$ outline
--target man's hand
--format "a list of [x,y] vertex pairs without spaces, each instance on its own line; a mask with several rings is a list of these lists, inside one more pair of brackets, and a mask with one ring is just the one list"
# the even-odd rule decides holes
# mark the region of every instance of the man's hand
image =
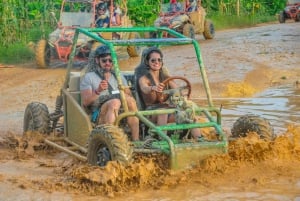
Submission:
[[100,92],[104,90],[108,89],[108,81],[106,80],[102,80],[99,85],[97,91]]

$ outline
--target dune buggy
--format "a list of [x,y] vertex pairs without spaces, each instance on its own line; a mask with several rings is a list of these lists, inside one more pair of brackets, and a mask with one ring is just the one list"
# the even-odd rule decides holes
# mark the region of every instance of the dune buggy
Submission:
[[[206,19],[206,13],[205,9],[201,5],[201,0],[195,0],[193,1],[187,0],[182,2],[176,2],[178,10],[171,9],[171,4],[162,4],[161,9],[160,16],[154,21],[154,26],[159,27],[167,27],[172,29],[184,35],[193,39],[195,38],[195,34],[203,34],[205,39],[213,39],[215,34],[215,29],[213,24],[211,20]],[[194,8],[186,5],[192,4],[190,3],[195,3]],[[156,37],[156,33],[152,33],[152,37]],[[164,34],[165,37],[170,37],[165,32]]]
[[[93,165],[105,166],[110,161],[117,161],[126,165],[132,163],[134,153],[142,153],[146,154],[153,153],[166,154],[169,158],[169,167],[173,169],[180,169],[190,167],[211,155],[227,153],[228,141],[221,125],[221,114],[219,109],[214,107],[207,78],[198,43],[193,39],[185,37],[176,31],[162,27],[137,27],[135,28],[121,28],[91,29],[77,28],[74,37],[72,51],[68,64],[65,81],[56,102],[55,112],[50,113],[46,105],[39,102],[33,102],[27,105],[24,116],[24,132],[31,131],[36,131],[47,134],[45,143],[74,156]],[[170,94],[166,102],[174,107],[169,108],[148,110],[142,107],[137,89],[136,74],[132,71],[121,71],[115,48],[116,46],[151,46],[155,45],[168,46],[191,45],[194,49],[196,69],[198,69],[200,79],[207,101],[200,106],[189,99],[192,89],[192,85],[187,77],[179,76],[169,78],[178,81],[178,89],[166,90],[162,93]],[[96,125],[91,122],[91,118],[82,107],[79,86],[81,72],[73,66],[79,34],[82,34],[95,40],[102,44],[106,44],[110,48],[115,71],[119,86],[122,105],[119,115],[113,125]],[[155,32],[159,33],[166,32],[174,38],[144,38],[125,40],[107,40],[93,33],[104,32]],[[265,133],[268,138],[266,122],[258,121],[256,117],[247,116],[237,122],[235,132],[236,137],[241,132],[257,129],[257,132]],[[140,122],[140,141],[129,141],[130,131],[125,121],[128,116],[136,116]],[[159,126],[151,121],[150,115],[171,114],[175,115],[175,122]],[[130,88],[136,99],[139,110],[135,112],[129,112],[124,92],[126,87]],[[192,128],[200,128],[206,135],[198,139],[192,139],[190,133]],[[125,76],[128,82],[128,86],[123,85],[121,81],[121,73]]]
[[278,19],[280,23],[285,23],[286,20],[289,19],[295,20],[295,22],[299,22],[300,20],[300,1],[298,0],[289,0],[284,10],[279,13]]
[[[91,28],[95,27],[95,22],[96,8],[98,1],[96,0],[63,0],[61,5],[60,16],[59,20],[57,21],[53,12],[52,14],[57,22],[57,26],[56,30],[49,34],[48,40],[42,38],[37,44],[35,50],[35,57],[36,63],[38,68],[46,68],[50,66],[52,62],[59,61],[66,64],[71,53],[71,49],[72,47],[74,34],[77,27],[87,28]],[[93,39],[89,38],[82,34],[80,34],[76,46],[76,51],[74,59],[78,61],[87,61],[90,52],[96,45]],[[127,46],[127,50],[129,57],[134,57],[139,56],[141,50],[131,46]],[[126,14],[127,14],[125,9],[121,19],[121,26],[126,27],[130,27],[132,26],[130,21]],[[119,36],[125,39],[140,37],[137,33],[126,33]],[[97,33],[103,37],[109,39],[113,38],[111,34],[107,34]],[[111,0],[110,5],[113,5],[114,1]]]

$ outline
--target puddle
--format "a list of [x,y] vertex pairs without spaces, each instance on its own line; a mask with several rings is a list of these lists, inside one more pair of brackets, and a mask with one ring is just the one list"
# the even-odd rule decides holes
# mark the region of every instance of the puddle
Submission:
[[[222,112],[222,123],[224,127],[231,128],[233,124],[240,116],[248,114],[253,114],[261,116],[269,120],[271,124],[274,128],[275,134],[279,134],[286,131],[287,125],[291,124],[300,125],[300,104],[299,100],[300,94],[300,88],[295,88],[295,86],[289,85],[276,88],[270,88],[263,92],[258,94],[254,97],[250,98],[215,98],[214,103],[216,107],[222,107],[221,114]],[[194,101],[197,102],[197,99]]]

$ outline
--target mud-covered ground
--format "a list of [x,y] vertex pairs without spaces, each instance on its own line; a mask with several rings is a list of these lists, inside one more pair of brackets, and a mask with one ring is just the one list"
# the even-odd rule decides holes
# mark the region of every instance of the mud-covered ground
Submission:
[[[266,24],[251,28],[221,31],[217,32],[214,40],[204,41],[202,36],[198,36],[202,54],[213,97],[222,101],[222,99],[253,98],[268,89],[275,89],[287,87],[293,90],[293,101],[288,103],[287,111],[282,111],[282,116],[292,116],[282,130],[277,129],[276,138],[273,142],[261,141],[254,133],[245,139],[230,143],[228,155],[211,157],[201,163],[193,169],[180,172],[166,171],[163,157],[154,156],[148,157],[138,157],[132,165],[125,168],[115,163],[111,163],[105,168],[91,167],[74,159],[67,154],[47,148],[42,142],[43,137],[36,134],[22,138],[23,113],[26,105],[32,101],[38,101],[48,104],[49,110],[53,110],[56,97],[63,82],[66,69],[58,68],[39,70],[33,63],[15,66],[0,65],[0,200],[107,200],[113,198],[117,200],[300,200],[300,148],[299,105],[300,57],[300,23],[289,22],[285,24]],[[205,98],[196,71],[192,70],[194,54],[191,48],[184,46],[163,48],[165,55],[165,63],[173,75],[186,75],[192,83],[193,87],[192,97],[196,100]],[[122,66],[128,70],[135,67],[140,59],[136,58],[120,62]],[[280,121],[280,112],[272,117]],[[231,125],[225,124],[225,129],[230,130]],[[281,109],[274,107],[274,112]]]

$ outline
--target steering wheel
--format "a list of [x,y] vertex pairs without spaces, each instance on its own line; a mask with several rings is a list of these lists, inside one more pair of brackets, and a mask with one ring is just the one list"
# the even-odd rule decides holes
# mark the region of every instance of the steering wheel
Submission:
[[[185,78],[180,76],[173,76],[168,78],[162,82],[165,86],[166,87],[169,82],[175,80],[181,80],[185,82],[186,84],[187,85],[183,87],[179,87],[177,88],[178,90],[183,89],[188,89],[187,97],[190,98],[191,90],[191,85],[189,81]],[[171,93],[175,90],[177,89],[170,89],[170,90],[165,90],[162,92],[157,92],[157,101],[158,99],[159,103],[161,103],[165,102],[168,98],[169,96],[165,95],[167,94],[171,94],[170,93],[169,91],[171,91]]]

